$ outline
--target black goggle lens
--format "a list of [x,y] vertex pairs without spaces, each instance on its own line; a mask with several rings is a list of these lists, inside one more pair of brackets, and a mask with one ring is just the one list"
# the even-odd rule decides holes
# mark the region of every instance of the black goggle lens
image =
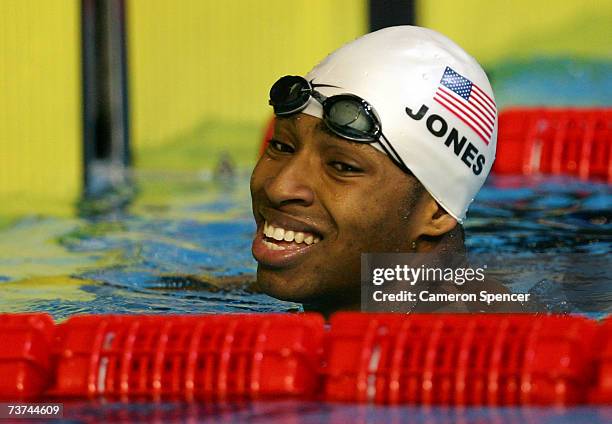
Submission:
[[355,141],[370,142],[376,141],[378,135],[379,127],[369,112],[368,107],[359,97],[347,94],[333,96],[326,99],[317,94],[303,77],[287,75],[279,79],[271,88],[269,104],[273,106],[276,115],[283,116],[299,112],[305,108],[311,96],[314,95],[324,106],[324,120],[330,128],[339,135]]
[[307,81],[301,77],[297,76],[284,76],[273,85],[270,91],[270,97],[269,104],[273,106],[275,114],[280,115],[285,115],[295,113],[299,111],[305,107],[310,97],[310,87]]
[[331,97],[325,102],[324,107],[325,122],[336,132],[340,135],[356,141],[372,142],[377,140],[379,128],[372,117],[367,111],[367,106],[358,98],[348,95],[340,95]]

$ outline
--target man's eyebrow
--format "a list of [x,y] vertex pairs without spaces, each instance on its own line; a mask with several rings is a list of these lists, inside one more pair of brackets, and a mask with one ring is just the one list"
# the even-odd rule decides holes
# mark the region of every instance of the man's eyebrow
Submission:
[[320,120],[316,125],[316,129],[324,133],[331,138],[332,141],[339,142],[343,142],[342,145],[346,145],[343,143],[346,143],[350,145],[359,144],[361,144],[348,139],[344,138],[339,135],[335,133],[327,126],[323,120]]
[[294,116],[275,116],[274,118],[276,122],[285,122],[293,127],[296,125],[295,118]]
[[316,127],[317,130],[326,133],[326,135],[333,137],[338,138],[339,136],[329,129],[329,127],[325,124],[323,120],[321,120],[317,122]]
[[323,120],[320,120],[316,125],[316,129],[324,133],[329,136],[331,141],[338,143],[340,145],[345,146],[349,145],[354,146],[356,145],[360,147],[363,143],[356,142],[352,140],[344,138],[335,133],[325,124]]

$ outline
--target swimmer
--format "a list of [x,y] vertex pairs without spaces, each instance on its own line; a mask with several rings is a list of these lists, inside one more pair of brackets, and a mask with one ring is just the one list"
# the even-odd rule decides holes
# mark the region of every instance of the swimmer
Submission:
[[[491,169],[495,155],[497,131],[497,114],[492,90],[486,75],[478,63],[451,40],[432,30],[411,26],[385,28],[364,36],[336,50],[304,76],[283,76],[272,86],[269,100],[276,117],[273,136],[253,171],[250,184],[253,214],[258,227],[251,250],[258,263],[256,284],[260,290],[276,298],[303,303],[305,309],[328,314],[337,310],[360,309],[360,260],[362,253],[389,252],[429,252],[443,263],[448,255],[465,257],[463,222],[469,205],[483,184]],[[473,287],[444,287],[441,291],[509,293],[501,284],[488,281]],[[481,309],[483,304],[461,306],[467,311]],[[438,310],[456,310],[454,305],[438,306]],[[414,311],[430,310],[431,306],[425,304]]]

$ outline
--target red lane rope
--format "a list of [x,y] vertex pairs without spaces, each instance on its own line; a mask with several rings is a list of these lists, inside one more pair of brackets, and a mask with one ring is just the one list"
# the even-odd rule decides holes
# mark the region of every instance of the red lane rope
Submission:
[[612,404],[612,317],[600,323],[578,316],[515,314],[431,314],[427,315],[336,313],[327,328],[322,316],[316,314],[184,315],[101,315],[75,316],[56,326],[48,314],[0,314],[0,399],[21,400],[81,398],[134,399],[173,399],[217,401],[236,399],[291,398],[368,403],[430,405],[570,405],[590,403]]
[[572,175],[584,179],[593,179],[606,181],[612,184],[612,108],[516,108],[507,109],[500,113],[499,120],[497,153],[493,171],[498,174],[526,174]]

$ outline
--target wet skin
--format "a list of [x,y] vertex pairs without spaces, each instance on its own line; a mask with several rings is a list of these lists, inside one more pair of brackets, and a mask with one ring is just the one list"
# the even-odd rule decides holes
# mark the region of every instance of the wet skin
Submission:
[[[440,214],[438,205],[413,177],[403,172],[385,155],[371,146],[348,141],[332,134],[321,120],[304,114],[300,114],[285,118],[277,118],[273,138],[254,169],[251,179],[252,208],[257,227],[252,252],[258,262],[257,283],[260,289],[277,298],[305,303],[332,303],[336,309],[358,305],[360,296],[360,257],[362,252],[413,252],[413,242],[423,237],[436,237],[456,227],[456,221],[444,213]],[[302,232],[320,241],[312,244],[278,241],[263,234],[265,222],[295,232]],[[273,250],[270,243],[276,244]]]

